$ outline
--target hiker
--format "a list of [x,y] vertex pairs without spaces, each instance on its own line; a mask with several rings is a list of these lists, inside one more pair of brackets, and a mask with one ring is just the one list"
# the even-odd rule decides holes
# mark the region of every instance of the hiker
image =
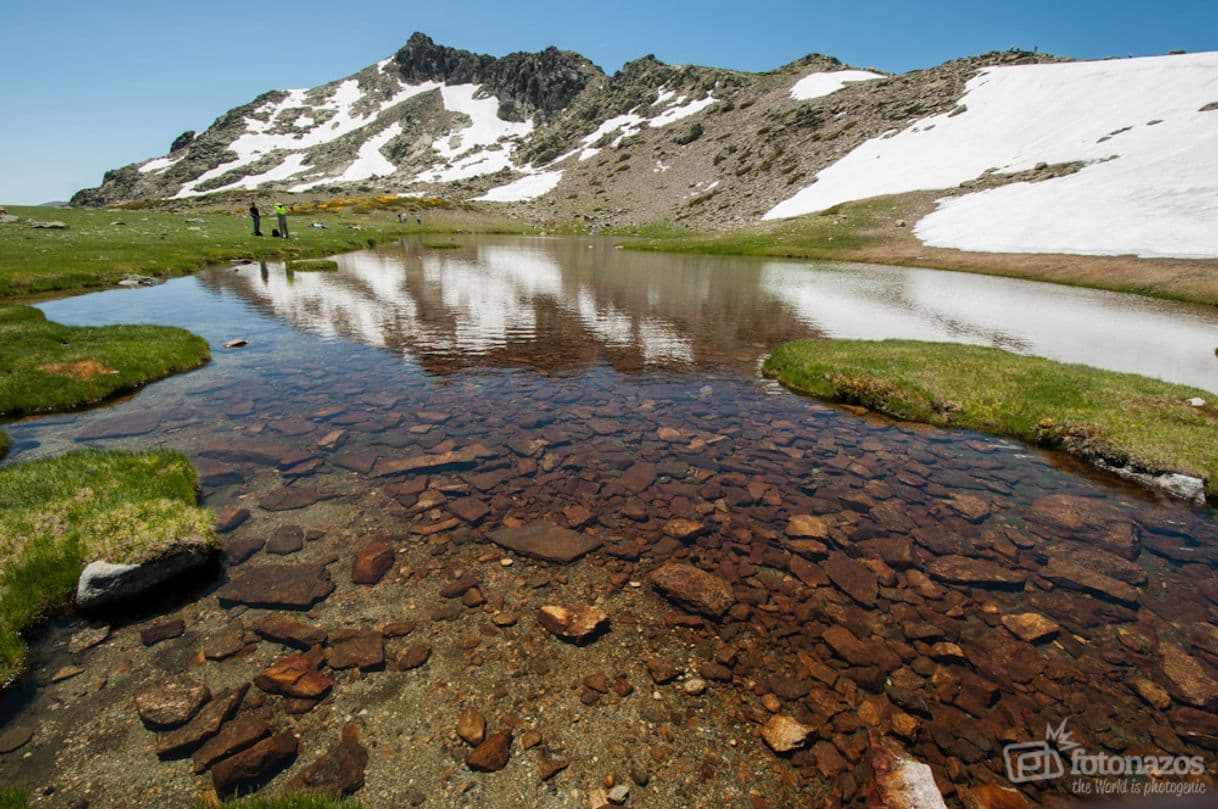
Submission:
[[262,235],[260,228],[260,214],[259,210],[254,202],[251,202],[249,208],[249,212],[253,225],[253,236],[261,237]]
[[276,203],[275,210],[277,216],[279,235],[283,238],[289,238],[289,234],[287,220],[287,208],[281,203]]

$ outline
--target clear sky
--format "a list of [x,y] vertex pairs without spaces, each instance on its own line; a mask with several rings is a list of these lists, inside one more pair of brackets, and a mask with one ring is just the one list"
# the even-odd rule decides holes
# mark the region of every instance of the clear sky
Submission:
[[34,203],[66,199],[79,188],[98,184],[104,170],[165,153],[174,137],[186,129],[203,130],[221,113],[267,90],[312,86],[345,76],[394,52],[418,29],[441,43],[494,55],[555,45],[580,52],[609,72],[648,52],[669,63],[696,63],[746,70],[769,70],[812,51],[832,55],[851,65],[898,73],[989,50],[1020,47],[1085,58],[1218,49],[1218,3],[1213,0],[870,0],[866,2],[806,0],[708,0],[580,2],[576,0],[469,0],[462,2],[384,0],[260,2],[198,2],[65,0],[46,2],[6,2],[0,26],[0,203]]

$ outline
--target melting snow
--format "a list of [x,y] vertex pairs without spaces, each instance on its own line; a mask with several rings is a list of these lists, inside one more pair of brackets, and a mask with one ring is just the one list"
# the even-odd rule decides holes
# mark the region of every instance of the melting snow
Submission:
[[839,90],[847,84],[886,78],[884,75],[864,70],[844,70],[840,71],[818,72],[807,75],[795,83],[790,92],[792,98],[802,101],[810,100],[829,95]]
[[[583,161],[595,156],[602,150],[595,146],[603,137],[615,133],[619,133],[609,144],[611,148],[616,148],[624,140],[637,134],[645,125],[655,128],[661,128],[698,113],[717,102],[712,93],[702,99],[686,102],[686,96],[676,96],[675,92],[661,87],[652,106],[668,105],[662,112],[652,118],[648,119],[632,112],[614,117],[605,121],[592,133],[584,138],[579,149],[579,160]],[[554,162],[560,162],[570,156],[571,153],[558,158]]]
[[381,149],[391,140],[401,134],[402,126],[396,121],[380,133],[368,139],[359,149],[356,159],[346,170],[339,179],[343,181],[360,181],[376,176],[387,176],[396,172],[396,166],[382,154]]
[[149,160],[139,167],[138,171],[142,173],[147,173],[163,171],[178,162],[181,158],[172,158],[167,156]]
[[482,201],[509,202],[529,200],[542,196],[555,188],[562,179],[563,171],[559,170],[538,173],[524,176],[510,183],[491,189],[477,199]]
[[977,250],[1195,257],[1218,257],[1218,163],[1218,112],[1199,112],[1201,107],[1218,99],[1218,52],[1176,56],[990,68],[969,81],[962,101],[965,113],[931,116],[893,136],[868,141],[819,174],[816,182],[766,213],[767,220],[813,213],[846,201],[908,191],[952,188],[987,171],[1016,172],[1034,168],[1039,163],[1086,161],[1089,165],[1074,174],[1036,183],[1017,183],[948,200],[918,224],[914,232],[929,245]]

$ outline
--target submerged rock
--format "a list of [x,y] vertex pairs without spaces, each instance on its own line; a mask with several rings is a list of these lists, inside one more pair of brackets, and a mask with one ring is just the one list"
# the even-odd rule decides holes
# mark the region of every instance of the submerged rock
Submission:
[[553,562],[569,563],[600,547],[601,540],[572,530],[552,525],[541,519],[519,527],[500,529],[491,533],[488,537],[497,544],[521,554]]
[[282,733],[261,741],[249,748],[221,761],[212,769],[213,785],[220,797],[228,797],[238,791],[249,791],[260,787],[293,762],[298,754],[298,738],[290,733]]
[[866,809],[948,809],[935,780],[930,766],[913,759],[894,741],[871,735],[871,759],[872,777],[867,794]]
[[670,562],[651,573],[651,582],[656,589],[682,607],[715,618],[721,617],[735,602],[735,597],[730,586],[721,578],[686,563]]
[[471,769],[490,772],[503,769],[509,761],[512,738],[512,732],[509,728],[490,735],[466,757],[466,763]]
[[138,714],[147,726],[160,729],[177,727],[189,721],[211,697],[209,689],[203,684],[189,677],[164,675],[141,687],[135,694],[135,703]]
[[763,739],[768,746],[777,753],[785,753],[802,747],[815,729],[805,725],[786,715],[777,714],[770,717],[762,728],[761,733]]
[[287,786],[289,791],[317,794],[333,798],[348,796],[362,788],[365,782],[365,772],[368,761],[368,750],[360,743],[355,725],[343,729],[341,740],[319,758],[292,777]]
[[562,639],[578,643],[587,641],[609,622],[608,615],[602,610],[589,606],[579,606],[571,607],[559,605],[547,605],[540,608],[537,613],[538,621],[545,629]]
[[335,586],[326,567],[322,565],[262,565],[246,569],[238,578],[227,583],[216,592],[221,604],[243,604],[252,606],[306,609],[330,595]]

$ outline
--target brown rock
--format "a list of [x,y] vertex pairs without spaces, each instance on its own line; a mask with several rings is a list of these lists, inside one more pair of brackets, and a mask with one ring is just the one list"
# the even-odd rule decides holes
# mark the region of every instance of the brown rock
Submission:
[[216,762],[248,747],[270,735],[270,729],[265,720],[258,716],[249,715],[236,718],[223,724],[218,733],[200,746],[192,755],[195,773],[201,773],[207,770]]
[[826,520],[817,516],[804,514],[790,516],[786,530],[787,537],[820,540],[825,540],[829,538],[829,526]]
[[538,622],[547,630],[563,640],[579,643],[592,639],[600,629],[608,624],[608,615],[602,610],[589,606],[546,605],[539,608],[537,615]]
[[281,659],[255,678],[254,683],[264,691],[289,697],[314,700],[319,698],[331,688],[331,681],[317,669],[320,658],[320,654],[297,654]]
[[0,732],[0,754],[6,754],[21,748],[31,740],[33,735],[33,728],[27,725],[10,725]]
[[446,504],[446,508],[455,516],[472,525],[477,525],[483,521],[490,511],[486,503],[474,497],[461,497]]
[[600,539],[549,524],[543,520],[537,520],[523,526],[512,528],[503,528],[491,533],[488,537],[497,544],[521,554],[554,562],[569,563],[598,548],[602,544]]
[[821,565],[831,582],[860,604],[867,607],[874,606],[878,593],[878,581],[875,573],[864,564],[840,553],[833,553]]
[[770,717],[762,728],[761,733],[763,739],[772,750],[778,753],[785,753],[802,747],[815,729],[802,724],[787,715],[775,714]]
[[285,525],[277,528],[266,545],[266,552],[275,555],[287,555],[297,552],[303,548],[305,539],[304,529],[296,525]]
[[1060,629],[1059,625],[1043,615],[1033,612],[1004,615],[1001,619],[1004,626],[1020,639],[1030,643],[1036,643],[1056,635]]
[[665,684],[672,681],[681,674],[681,670],[668,662],[657,659],[649,659],[646,663],[647,670],[653,681],[657,684]]
[[248,509],[236,506],[229,506],[218,510],[217,509],[215,529],[217,533],[228,533],[234,530],[249,519],[250,513]]
[[1170,689],[1176,698],[1197,708],[1211,708],[1218,705],[1218,683],[1198,660],[1188,655],[1185,650],[1173,643],[1161,641],[1160,648],[1164,673],[1169,683]]
[[1033,809],[1034,804],[1021,793],[1015,789],[994,784],[982,784],[969,788],[961,789],[959,794],[965,809]]
[[185,676],[163,675],[144,685],[135,692],[135,706],[143,722],[151,728],[162,729],[177,727],[190,720],[211,697],[210,691],[205,685]]
[[322,643],[325,638],[325,633],[321,630],[312,626],[277,615],[269,615],[255,623],[253,629],[257,634],[268,640],[302,649],[307,649]]
[[1137,604],[1140,596],[1139,591],[1134,587],[1098,572],[1068,562],[1060,558],[1051,558],[1049,562],[1041,571],[1045,578],[1064,588],[1085,592],[1132,606]]
[[205,658],[211,660],[223,660],[240,652],[245,647],[245,632],[238,627],[215,635],[205,641],[202,650]]
[[431,655],[431,647],[424,643],[415,643],[399,657],[398,666],[399,670],[409,670],[417,668],[425,664],[429,659]]
[[663,533],[675,539],[683,541],[694,537],[700,534],[706,530],[706,526],[702,523],[691,520],[680,518],[667,521],[663,528]]
[[163,759],[179,758],[190,753],[219,732],[223,724],[237,712],[248,690],[248,683],[237,688],[224,691],[209,702],[185,725],[176,729],[159,735],[156,742],[158,756]]
[[735,597],[730,586],[723,579],[686,563],[670,562],[653,571],[650,578],[654,587],[670,599],[686,609],[712,617],[721,617],[735,602]]
[[955,584],[964,584],[972,586],[1009,588],[1022,587],[1026,579],[1026,575],[1017,569],[992,562],[955,555],[949,555],[936,558],[927,565],[926,572],[935,579]]
[[352,581],[357,584],[376,585],[393,566],[396,559],[394,549],[388,543],[380,541],[372,541],[365,545],[355,556],[352,565]]
[[868,809],[946,809],[946,805],[929,766],[913,759],[893,740],[880,738],[873,733],[870,737],[872,779],[868,787],[866,799]]
[[294,775],[287,784],[287,789],[292,792],[323,795],[332,798],[338,798],[350,795],[361,789],[365,782],[365,773],[368,761],[368,751],[357,739],[345,733],[344,738],[315,761]]
[[293,762],[298,754],[298,738],[290,733],[282,733],[263,740],[244,750],[216,764],[212,769],[213,785],[220,797],[228,797],[238,791],[251,791],[260,787]]
[[198,452],[198,456],[234,463],[248,463],[266,466],[279,466],[282,461],[290,459],[296,453],[292,447],[277,442],[245,438],[229,442],[222,442],[205,447]]
[[165,640],[177,638],[184,634],[185,624],[182,619],[172,619],[155,624],[142,630],[140,634],[143,645],[149,647]]
[[1165,711],[1171,707],[1172,701],[1170,695],[1158,684],[1146,678],[1134,678],[1128,682],[1132,690],[1149,705],[1159,711]]
[[503,769],[509,761],[512,738],[512,732],[509,728],[492,734],[466,756],[466,763],[471,769],[489,772],[497,771]]
[[443,469],[474,466],[478,460],[495,456],[495,452],[480,444],[476,444],[463,449],[391,460],[387,459],[379,461],[373,471],[374,475],[380,477],[434,471]]
[[330,667],[338,671],[357,667],[364,671],[379,669],[384,667],[384,649],[383,636],[379,630],[344,633],[331,640],[331,645],[327,652],[327,659]]
[[657,475],[657,468],[655,464],[644,462],[635,462],[622,476],[618,482],[623,489],[630,494],[638,494],[647,489],[655,482]]
[[311,486],[294,485],[279,488],[266,495],[259,503],[260,507],[268,511],[276,512],[294,510],[305,508],[314,504],[339,497],[337,493],[323,491]]
[[306,609],[330,595],[335,586],[326,567],[322,565],[260,565],[244,569],[240,576],[224,585],[216,592],[221,604],[236,604],[272,608],[276,607]]
[[565,758],[551,758],[543,754],[539,754],[539,779],[543,782],[548,780],[558,773],[566,769],[571,762]]
[[468,708],[463,711],[458,720],[456,731],[458,736],[468,744],[476,746],[482,743],[486,737],[486,720],[482,714],[472,708]]

